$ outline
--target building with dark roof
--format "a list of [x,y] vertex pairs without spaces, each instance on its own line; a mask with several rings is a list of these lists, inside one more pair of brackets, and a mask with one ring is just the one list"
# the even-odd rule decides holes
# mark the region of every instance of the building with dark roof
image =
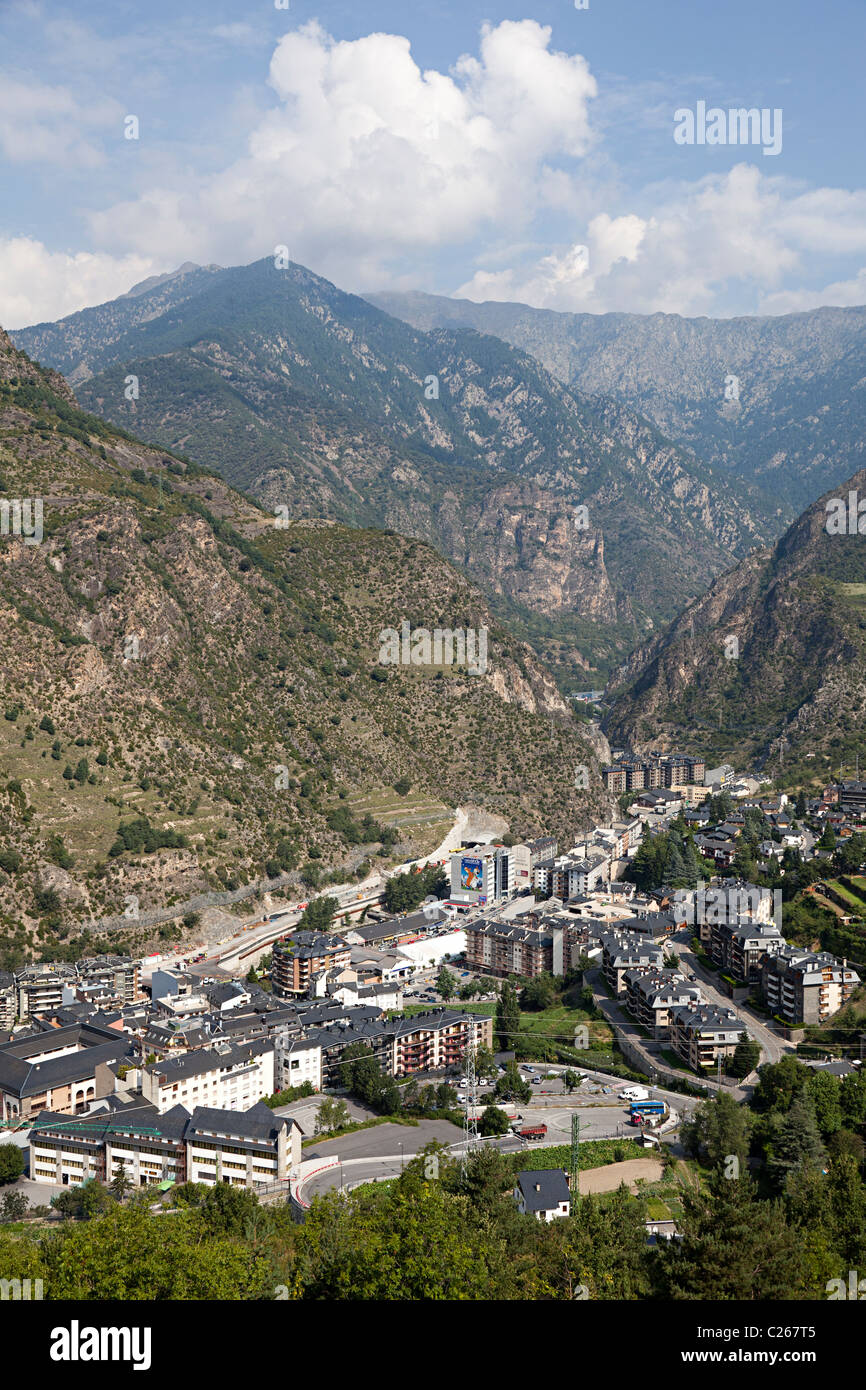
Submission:
[[142,1094],[162,1114],[178,1103],[190,1109],[202,1104],[233,1111],[245,1111],[274,1092],[274,1043],[271,1038],[235,1045],[227,1042],[208,1049],[200,1049],[150,1065],[142,1071]]
[[32,1181],[74,1186],[91,1178],[109,1183],[121,1167],[134,1187],[189,1181],[213,1184],[220,1181],[251,1188],[288,1180],[290,1169],[301,1163],[300,1128],[292,1118],[278,1116],[261,1103],[242,1113],[198,1106],[191,1113],[179,1104],[162,1114],[140,1098],[128,1104],[115,1103],[75,1120],[45,1110],[35,1119],[30,1136],[30,1172]]
[[523,1214],[531,1214],[543,1222],[570,1215],[570,1191],[566,1173],[560,1168],[523,1171],[518,1173],[513,1194],[519,1211]]
[[111,1029],[97,1027],[90,1023],[77,1023],[65,1027],[44,1029],[15,1039],[0,1049],[0,1117],[8,1123],[19,1122],[44,1109],[50,1109],[66,1115],[81,1113],[93,1100],[114,1092],[116,1065],[131,1057],[130,1038]]

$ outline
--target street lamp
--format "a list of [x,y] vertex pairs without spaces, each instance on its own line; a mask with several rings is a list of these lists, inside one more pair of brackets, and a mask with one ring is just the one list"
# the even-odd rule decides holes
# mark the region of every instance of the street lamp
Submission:
[[402,1141],[399,1144],[400,1149],[401,1161],[401,1173],[403,1172],[404,1166],[404,1145]]

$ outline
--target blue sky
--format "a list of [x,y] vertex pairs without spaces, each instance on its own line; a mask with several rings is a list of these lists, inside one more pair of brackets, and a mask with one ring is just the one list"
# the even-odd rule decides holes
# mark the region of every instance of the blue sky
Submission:
[[[188,261],[237,265],[288,245],[290,256],[348,289],[417,288],[475,298],[514,299],[556,309],[730,315],[866,302],[866,185],[862,67],[866,21],[864,0],[724,0],[591,0],[583,11],[570,0],[553,3],[323,3],[295,0],[281,10],[270,0],[203,0],[57,4],[9,0],[0,15],[0,323],[16,328],[113,297],[141,278]],[[675,110],[705,108],[781,110],[781,150],[765,155],[761,144],[677,144],[673,138]],[[123,138],[129,115],[139,118],[138,139]]]

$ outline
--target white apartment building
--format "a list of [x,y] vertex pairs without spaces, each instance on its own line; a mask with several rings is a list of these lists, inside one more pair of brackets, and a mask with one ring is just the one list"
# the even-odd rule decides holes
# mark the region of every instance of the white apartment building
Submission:
[[167,1059],[144,1069],[142,1073],[142,1094],[162,1115],[179,1103],[192,1112],[197,1106],[243,1112],[275,1092],[275,1057],[273,1040],[264,1040],[236,1045],[221,1043],[210,1049],[195,1050],[177,1058]]
[[275,1039],[275,1091],[282,1091],[309,1082],[317,1092],[322,1089],[322,1049],[319,1044],[300,1038],[281,1035]]

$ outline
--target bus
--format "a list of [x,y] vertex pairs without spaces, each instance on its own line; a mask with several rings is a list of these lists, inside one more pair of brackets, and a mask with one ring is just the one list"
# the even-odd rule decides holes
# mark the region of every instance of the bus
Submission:
[[630,1114],[633,1118],[636,1114],[644,1115],[664,1115],[666,1108],[664,1101],[651,1101],[647,1100],[634,1102],[630,1104]]

